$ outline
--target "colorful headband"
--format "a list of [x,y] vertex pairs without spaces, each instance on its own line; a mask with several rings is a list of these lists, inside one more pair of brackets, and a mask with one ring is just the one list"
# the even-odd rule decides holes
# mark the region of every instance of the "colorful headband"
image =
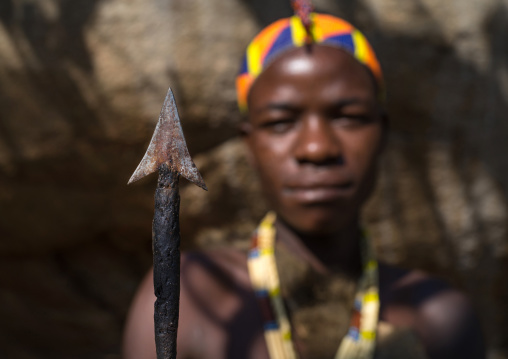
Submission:
[[[236,79],[237,97],[239,107],[242,112],[247,112],[247,96],[254,81],[274,58],[289,49],[303,46],[309,42],[309,34],[300,17],[296,15],[295,16],[278,20],[261,31],[248,46],[240,71]],[[372,72],[381,90],[383,89],[382,73],[380,65],[372,48],[363,34],[346,21],[330,15],[310,13],[310,31],[313,43],[329,45],[343,49],[352,55]]]

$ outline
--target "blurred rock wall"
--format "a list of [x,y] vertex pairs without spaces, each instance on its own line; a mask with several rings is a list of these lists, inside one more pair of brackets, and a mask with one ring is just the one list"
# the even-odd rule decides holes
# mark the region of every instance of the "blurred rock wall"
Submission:
[[[151,221],[155,175],[127,188],[126,182],[147,148],[168,84],[174,89],[188,144],[209,188],[209,193],[184,184],[182,192],[182,234],[186,248],[224,244],[246,247],[246,239],[265,210],[254,174],[248,167],[235,127],[239,120],[235,104],[234,77],[246,43],[263,26],[292,12],[286,0],[0,0],[0,301],[0,358],[118,358],[121,330],[128,305],[139,281],[151,263]],[[508,285],[507,197],[508,173],[505,153],[508,149],[508,2],[504,0],[315,0],[316,9],[345,17],[367,33],[385,69],[392,133],[377,191],[364,212],[382,260],[403,266],[420,268],[449,279],[469,293],[481,317],[489,347],[490,358],[508,358]]]

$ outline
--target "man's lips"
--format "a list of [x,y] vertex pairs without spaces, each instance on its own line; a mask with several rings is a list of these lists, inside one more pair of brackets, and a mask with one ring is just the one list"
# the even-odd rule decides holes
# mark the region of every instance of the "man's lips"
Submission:
[[333,202],[350,196],[354,190],[354,183],[351,181],[347,181],[336,184],[321,184],[317,183],[305,185],[292,185],[284,187],[283,191],[284,195],[293,199],[298,202],[311,204],[314,203],[322,203]]

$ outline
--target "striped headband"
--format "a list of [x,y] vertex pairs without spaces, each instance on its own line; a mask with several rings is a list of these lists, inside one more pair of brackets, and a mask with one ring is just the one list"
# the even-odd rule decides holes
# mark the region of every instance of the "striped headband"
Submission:
[[[236,79],[237,99],[239,107],[242,112],[247,112],[247,97],[251,87],[255,80],[268,65],[272,61],[279,55],[288,49],[305,46],[308,35],[300,17],[294,16],[278,20],[261,31],[248,46],[240,71]],[[383,88],[382,72],[374,51],[363,34],[349,23],[339,18],[327,14],[310,13],[312,41],[317,44],[323,44],[341,48],[352,55],[372,72],[380,89]]]

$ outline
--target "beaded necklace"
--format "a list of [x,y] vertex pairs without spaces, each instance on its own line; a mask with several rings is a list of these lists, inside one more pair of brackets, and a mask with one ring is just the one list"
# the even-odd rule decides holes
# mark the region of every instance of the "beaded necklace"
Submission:
[[[248,267],[250,278],[262,312],[265,338],[271,359],[298,359],[292,340],[291,324],[285,309],[281,293],[279,275],[277,269],[274,252],[276,233],[274,225],[276,217],[275,213],[269,212],[261,222],[253,236],[252,247],[248,256]],[[372,359],[374,354],[379,308],[378,283],[378,266],[369,240],[364,232],[362,238],[362,255],[363,271],[358,283],[349,331],[342,339],[334,359]]]

